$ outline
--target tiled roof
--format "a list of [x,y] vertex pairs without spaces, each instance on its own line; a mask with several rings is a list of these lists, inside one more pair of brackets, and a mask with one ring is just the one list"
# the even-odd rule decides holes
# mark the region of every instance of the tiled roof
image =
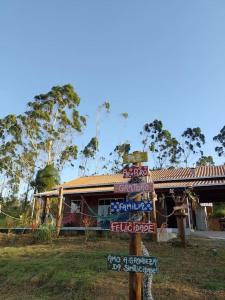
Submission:
[[[161,189],[184,188],[191,187],[197,187],[216,186],[225,185],[225,179],[221,179],[219,180],[208,180],[188,181],[166,182],[156,183],[155,182],[154,187],[156,190]],[[113,184],[112,186],[108,186],[90,187],[71,189],[64,189],[63,193],[64,195],[75,194],[79,194],[96,193],[113,192],[114,190]],[[58,196],[58,190],[52,190],[54,191],[45,192],[37,194],[39,196]]]
[[154,186],[155,189],[166,189],[192,187],[217,186],[224,185],[225,187],[225,179],[217,180],[197,180],[181,181],[165,182],[155,183]]
[[[201,167],[191,168],[169,169],[155,170],[151,171],[152,177],[154,182],[157,183],[157,182],[187,180],[196,179],[219,178],[217,177],[225,178],[225,166],[213,166],[209,167]],[[103,175],[91,176],[81,177],[65,183],[63,185],[64,188],[78,187],[87,186],[97,186],[112,185],[116,183],[122,182],[126,182],[129,180],[125,178],[124,179],[122,174],[116,174],[112,175]]]
[[122,174],[116,174],[114,175],[101,175],[91,176],[81,177],[65,183],[63,185],[64,188],[75,187],[75,186],[80,187],[85,186],[104,185],[109,185],[120,182],[127,182],[128,180],[129,179],[124,179]]
[[[151,171],[155,189],[186,187],[193,186],[193,187],[225,185],[225,166],[213,166],[209,167],[183,168],[177,169],[173,169],[155,170]],[[81,177],[65,183],[63,185],[64,190],[64,194],[83,193],[89,193],[108,192],[113,191],[113,184],[118,183],[128,182],[129,179],[123,178],[123,174],[115,174],[113,175],[102,175]],[[58,189],[57,186],[55,190],[38,194],[36,195],[44,195],[42,196],[51,195],[58,195]]]

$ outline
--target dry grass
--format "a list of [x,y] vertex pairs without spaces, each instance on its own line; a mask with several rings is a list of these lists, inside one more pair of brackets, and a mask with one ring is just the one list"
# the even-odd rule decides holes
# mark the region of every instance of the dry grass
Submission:
[[[1,299],[26,300],[44,299],[65,300],[70,299],[83,300],[87,299],[108,300],[128,299],[128,274],[108,271],[106,265],[106,257],[109,253],[128,254],[128,240],[113,238],[94,239],[85,244],[84,237],[61,238],[51,244],[33,245],[27,245],[30,241],[30,237],[13,237],[13,243],[10,242],[10,237],[1,242],[0,255],[0,279]],[[155,299],[210,299],[225,299],[225,242],[214,241],[196,238],[190,240],[189,245],[186,250],[178,247],[176,243],[166,243],[158,244],[151,242],[145,242],[152,255],[158,257],[159,263],[159,273],[154,276],[153,293]]]

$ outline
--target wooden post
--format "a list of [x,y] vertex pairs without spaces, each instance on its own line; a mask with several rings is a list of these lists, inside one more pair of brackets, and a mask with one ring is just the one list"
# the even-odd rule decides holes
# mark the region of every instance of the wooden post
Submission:
[[62,215],[63,199],[63,187],[60,187],[59,190],[58,208],[57,214],[56,225],[56,233],[57,237],[59,236],[62,220]]
[[185,222],[186,215],[183,215],[181,212],[179,215],[179,212],[176,216],[178,231],[181,241],[181,245],[184,247],[186,247],[185,231],[184,220]]
[[[142,294],[142,275],[141,273],[131,272],[129,274],[129,300],[141,300]],[[133,233],[131,234],[130,235],[130,244],[129,251],[130,255],[139,256],[141,256],[141,234],[139,233]],[[140,162],[136,164],[133,165],[135,166],[141,166]],[[134,200],[137,201],[138,201],[138,199]]]
[[157,236],[157,224],[156,209],[156,203],[155,203],[157,199],[157,196],[155,192],[153,190],[152,197],[153,199],[152,200],[153,204],[152,217],[151,216],[152,222],[156,224],[156,232],[152,235],[153,239],[153,241],[156,241],[156,243],[158,239]]
[[[141,300],[142,280],[142,275],[141,273],[131,272],[129,274],[129,300]],[[130,234],[130,255],[141,256],[141,235],[140,233],[136,233],[134,234]]]

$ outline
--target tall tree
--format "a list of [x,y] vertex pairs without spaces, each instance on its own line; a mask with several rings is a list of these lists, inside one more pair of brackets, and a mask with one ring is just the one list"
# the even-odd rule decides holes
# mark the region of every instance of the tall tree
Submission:
[[35,141],[30,144],[32,150],[37,151],[39,159],[42,160],[42,166],[53,164],[61,170],[66,162],[71,162],[77,158],[77,147],[74,143],[75,134],[82,132],[82,128],[86,125],[86,118],[80,115],[77,109],[80,103],[80,99],[72,85],[67,84],[63,86],[54,86],[48,93],[39,95],[34,97],[34,101],[28,103],[29,110],[25,114],[27,118],[35,120],[38,127],[38,136],[36,135]]
[[140,133],[142,137],[143,150],[148,150],[152,153],[156,168],[162,168],[168,166],[172,164],[178,164],[179,148],[179,144],[177,140],[171,136],[171,134],[168,130],[164,129],[162,121],[155,119],[153,122],[145,124],[143,129]]
[[19,181],[20,181],[21,173],[20,169],[15,162],[18,158],[17,150],[18,146],[22,145],[22,131],[16,115],[9,115],[4,118],[0,120],[0,172],[1,180],[0,178],[1,184],[1,196],[3,195],[4,191],[8,190],[14,193],[18,191]]
[[198,166],[213,166],[215,164],[213,160],[213,157],[211,156],[206,156],[202,155],[204,156],[200,157],[196,164]]
[[123,167],[123,156],[126,154],[128,154],[131,148],[131,145],[128,143],[122,143],[124,144],[120,144],[115,147],[113,152],[110,153],[110,156],[114,157],[113,158],[111,162],[111,166],[110,171],[114,173],[119,173],[122,171]]
[[92,160],[94,159],[96,154],[98,150],[98,141],[96,137],[93,137],[80,153],[81,155],[81,165],[80,163],[79,168],[81,171],[83,176],[88,174],[90,170],[90,169],[87,165],[88,160],[92,159]]
[[203,156],[203,152],[201,149],[203,145],[204,143],[205,145],[205,137],[200,128],[198,127],[194,128],[187,128],[182,134],[183,142],[181,148],[181,152],[183,156],[183,160],[187,168],[189,161],[191,158],[191,156]]
[[29,191],[31,182],[34,178],[37,171],[42,170],[48,165],[52,165],[61,171],[65,164],[69,163],[72,165],[77,156],[78,151],[75,137],[82,133],[82,129],[86,126],[86,118],[79,114],[78,108],[80,101],[79,97],[72,86],[68,84],[63,86],[54,86],[48,93],[35,96],[33,101],[28,103],[28,109],[25,113],[18,116],[10,115],[0,121],[0,172],[7,177],[8,183],[11,179],[18,186],[21,181],[26,182],[27,186],[27,194]]
[[219,143],[219,146],[215,147],[215,151],[216,151],[219,157],[225,156],[225,126],[223,126],[223,127],[220,131],[218,135],[216,135],[213,139],[215,142]]

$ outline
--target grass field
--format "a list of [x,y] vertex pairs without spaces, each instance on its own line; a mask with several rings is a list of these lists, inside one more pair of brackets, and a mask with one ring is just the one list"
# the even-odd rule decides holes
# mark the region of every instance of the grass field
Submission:
[[[107,271],[106,256],[111,253],[116,254],[128,254],[128,240],[115,238],[95,238],[85,244],[84,237],[61,238],[51,244],[28,245],[30,238],[17,236],[16,240],[12,237],[8,240],[2,236],[0,251],[0,299],[8,300],[61,299],[65,300],[70,299],[83,300],[88,299],[93,300],[128,299],[128,273]],[[155,299],[221,299],[225,299],[225,242],[191,238],[187,249],[183,249],[172,243],[164,243],[158,244],[151,242],[144,242],[152,255],[157,257],[159,261],[159,273],[153,277],[153,294]]]

